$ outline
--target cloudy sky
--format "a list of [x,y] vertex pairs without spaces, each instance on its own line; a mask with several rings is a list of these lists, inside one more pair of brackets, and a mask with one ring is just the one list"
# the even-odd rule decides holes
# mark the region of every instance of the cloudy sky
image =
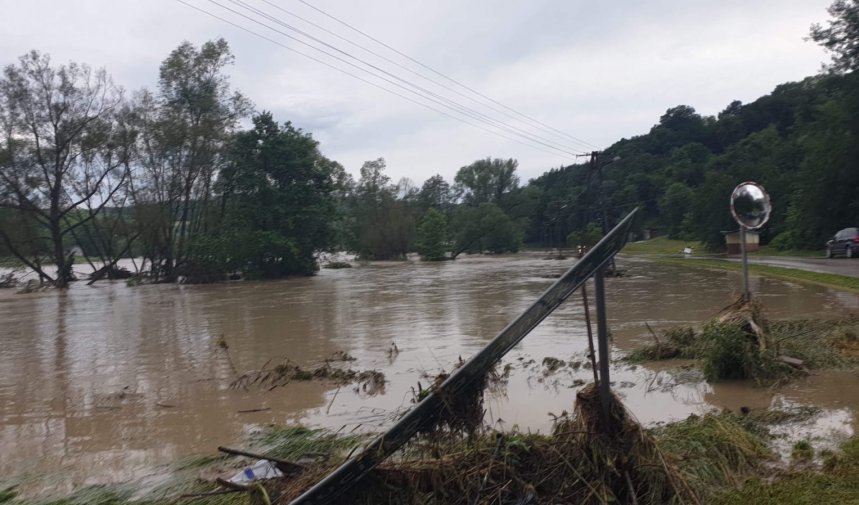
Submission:
[[[155,86],[160,61],[184,39],[196,44],[222,36],[228,40],[237,60],[229,70],[234,87],[248,96],[256,105],[315,134],[325,154],[356,174],[363,161],[384,156],[391,178],[409,177],[418,184],[437,172],[450,180],[459,167],[488,156],[519,159],[522,179],[533,178],[549,168],[574,162],[573,154],[607,146],[621,138],[646,133],[667,108],[686,103],[702,114],[715,115],[733,100],[752,101],[780,83],[813,75],[828,57],[816,44],[804,40],[812,23],[825,21],[830,0],[650,0],[646,1],[520,0],[197,0],[182,0],[271,39],[267,40],[173,0],[0,0],[0,63],[7,64],[32,48],[51,54],[56,64],[72,60],[106,68],[128,90]],[[396,96],[287,49],[296,49],[411,99]],[[322,47],[344,61],[322,54],[294,39],[321,46],[282,24],[312,35],[337,49]],[[339,19],[427,66],[420,66],[339,23]],[[272,30],[217,5],[223,5],[278,30]],[[496,101],[491,102],[446,78],[465,85]],[[388,73],[370,69],[352,55]]]

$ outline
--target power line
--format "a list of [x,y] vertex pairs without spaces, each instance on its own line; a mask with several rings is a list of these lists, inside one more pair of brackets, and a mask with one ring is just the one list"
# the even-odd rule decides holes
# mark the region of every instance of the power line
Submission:
[[572,140],[591,148],[599,148],[595,145],[566,133],[516,110],[458,81],[396,49],[395,48],[325,11],[311,4],[305,0],[298,0],[298,1],[316,11],[344,26],[354,31],[416,64],[453,83],[475,94],[500,106],[521,117],[551,130]]
[[500,137],[549,154],[560,156],[557,152],[551,151],[490,129],[453,115],[407,96],[345,70],[325,61],[303,52],[295,49],[255,31],[240,25],[216,14],[182,0],[176,1],[202,13],[212,17],[269,42],[354,78],[358,80],[408,101],[463,123]]
[[[473,91],[469,94],[464,93],[452,86],[445,84],[422,73],[414,70],[382,54],[356,42],[342,35],[279,5],[269,0],[259,0],[264,3],[286,14],[304,22],[332,36],[379,58],[393,65],[470,101],[490,109],[509,118],[521,121],[518,116],[506,111],[505,109],[494,106],[490,103],[476,99],[473,95],[482,96],[477,92]],[[534,120],[530,128],[543,131],[558,138],[565,139],[561,142],[568,142],[567,135],[555,133],[553,128],[545,126],[533,126]],[[579,145],[575,147],[565,144],[560,144],[569,149],[581,149],[583,145],[588,150],[594,147],[573,137],[573,141]],[[392,48],[388,48],[410,60],[416,61]],[[550,142],[560,142],[557,140],[547,139],[541,136],[537,137]],[[448,81],[453,80],[445,76]]]
[[[503,130],[511,134],[520,136],[530,141],[572,156],[578,154],[565,147],[559,147],[559,144],[550,140],[547,142],[521,129],[498,120],[400,77],[376,65],[328,43],[245,3],[241,0],[226,0],[233,4],[284,27],[326,47],[371,68],[373,72],[294,36],[288,34],[241,12],[237,11],[214,0],[207,0],[211,3],[313,49],[335,59],[423,98],[472,118]],[[390,79],[376,75],[373,70],[391,78]],[[398,81],[402,84],[390,80]]]

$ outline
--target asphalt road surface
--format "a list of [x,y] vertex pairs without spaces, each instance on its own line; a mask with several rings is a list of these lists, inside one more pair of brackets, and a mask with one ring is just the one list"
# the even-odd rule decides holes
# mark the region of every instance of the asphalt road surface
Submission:
[[[849,259],[841,257],[835,258],[796,258],[774,257],[749,257],[749,264],[758,264],[777,267],[791,268],[815,272],[836,274],[859,278],[859,258],[855,258]],[[734,261],[739,262],[740,258],[729,258],[728,261]]]

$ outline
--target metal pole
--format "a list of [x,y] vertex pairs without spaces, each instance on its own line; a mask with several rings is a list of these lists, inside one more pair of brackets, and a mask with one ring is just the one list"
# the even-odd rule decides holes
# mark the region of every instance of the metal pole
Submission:
[[746,302],[750,301],[751,297],[749,287],[748,264],[746,245],[746,228],[740,224],[740,241],[742,260],[743,284],[743,297]]
[[587,282],[582,285],[582,295],[588,340],[589,348],[589,357],[592,367],[594,378],[594,382],[595,386],[599,384],[599,379],[596,360],[596,353],[593,340],[592,327],[590,317],[590,311],[586,288]]
[[[598,178],[598,187],[599,203],[601,208],[602,220],[602,231],[604,237],[607,234],[609,229],[608,214],[605,202],[603,186],[604,182],[602,169],[602,165],[599,164],[599,152],[592,152],[592,163],[597,172]],[[613,277],[616,272],[615,260],[612,256],[610,272]]]
[[599,387],[604,419],[604,423],[608,423],[610,416],[609,408],[611,395],[610,390],[609,353],[607,323],[605,300],[604,278],[605,264],[596,271],[594,276],[596,299],[598,349],[600,374]]

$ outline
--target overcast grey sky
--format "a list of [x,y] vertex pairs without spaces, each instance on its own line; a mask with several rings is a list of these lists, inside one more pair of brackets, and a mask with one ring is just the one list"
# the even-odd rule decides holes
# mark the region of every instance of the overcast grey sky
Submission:
[[[812,23],[825,21],[830,0],[656,0],[645,1],[521,0],[307,0],[315,6],[368,33],[425,64],[533,118],[603,149],[620,138],[646,133],[667,108],[686,103],[702,114],[715,115],[733,100],[752,101],[781,83],[813,75],[829,57],[815,44],[804,40]],[[384,156],[391,178],[409,177],[418,184],[437,172],[451,180],[458,167],[487,156],[519,159],[521,178],[533,178],[548,169],[575,161],[570,155],[522,145],[434,112],[319,64],[172,0],[0,0],[0,63],[6,65],[31,48],[48,52],[57,64],[73,60],[104,68],[128,90],[155,86],[160,61],[184,39],[198,45],[219,36],[229,40],[237,61],[229,70],[234,87],[281,121],[290,120],[319,139],[323,153],[356,174],[363,161]],[[272,3],[371,48],[417,71],[429,72],[378,46],[297,0],[242,0],[393,73],[524,130],[528,126],[434,85],[272,7]],[[297,49],[313,54],[313,50],[218,7],[209,0],[185,0]],[[550,131],[530,133],[561,143]],[[356,74],[360,71],[314,53]],[[238,10],[229,0],[214,0]],[[579,151],[588,147],[570,142]]]

